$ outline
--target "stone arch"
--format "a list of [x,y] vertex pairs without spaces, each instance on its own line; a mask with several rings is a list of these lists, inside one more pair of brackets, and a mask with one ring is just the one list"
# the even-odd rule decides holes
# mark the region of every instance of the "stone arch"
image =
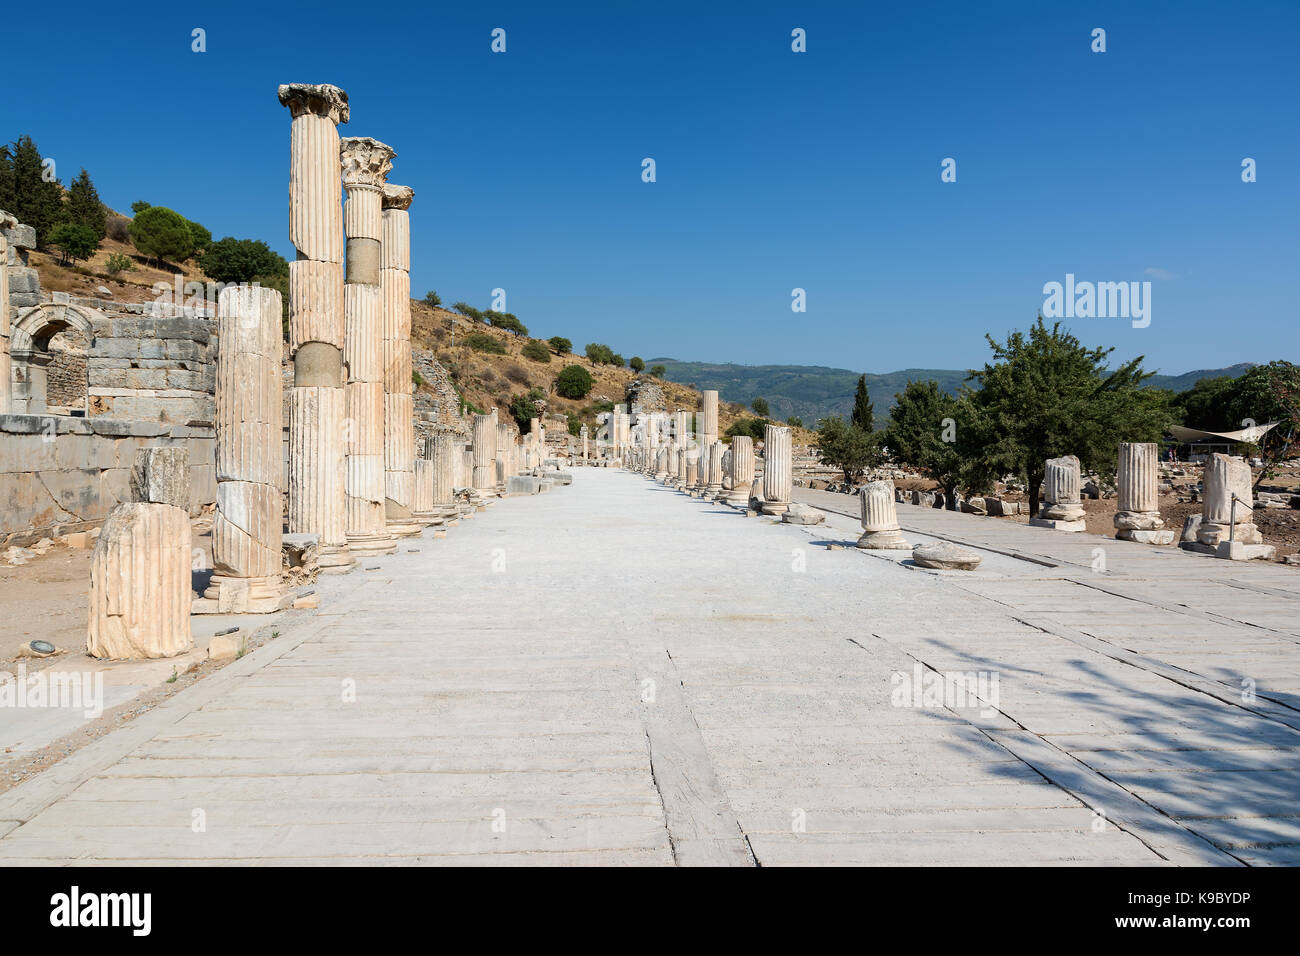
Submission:
[[73,331],[85,339],[89,348],[94,346],[94,321],[106,318],[97,310],[82,306],[56,302],[47,303],[21,310],[12,327],[10,340],[12,389],[11,394],[12,411],[21,414],[44,414],[47,409],[47,383],[48,369],[53,356],[50,350],[50,341],[61,332]]

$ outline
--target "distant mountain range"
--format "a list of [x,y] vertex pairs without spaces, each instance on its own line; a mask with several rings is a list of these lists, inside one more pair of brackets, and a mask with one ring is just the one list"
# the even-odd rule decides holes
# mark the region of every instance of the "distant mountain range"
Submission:
[[[815,366],[781,365],[753,366],[678,361],[670,358],[647,359],[647,366],[664,365],[667,380],[699,388],[717,390],[723,400],[747,405],[758,396],[768,401],[772,419],[783,421],[792,416],[800,418],[806,426],[812,427],[818,419],[835,415],[850,416],[859,373],[846,369]],[[866,381],[878,424],[882,424],[894,402],[894,397],[912,380],[935,380],[944,391],[955,394],[968,375],[965,370],[937,369],[907,369],[883,374],[866,373]],[[1236,378],[1252,368],[1255,363],[1240,363],[1225,368],[1196,370],[1179,375],[1155,375],[1147,382],[1151,386],[1179,392],[1190,388],[1201,378],[1226,375]]]

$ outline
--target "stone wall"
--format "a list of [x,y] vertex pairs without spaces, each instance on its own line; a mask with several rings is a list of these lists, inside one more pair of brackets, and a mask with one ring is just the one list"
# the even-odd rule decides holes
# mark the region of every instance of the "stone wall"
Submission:
[[77,330],[70,329],[59,333],[50,341],[49,348],[52,358],[47,370],[46,401],[47,409],[85,410],[87,402],[88,368],[88,352],[89,342],[86,336]]
[[0,415],[0,548],[98,526],[117,503],[129,500],[129,474],[138,449],[149,446],[188,447],[190,459],[191,492],[190,509],[192,515],[215,502],[216,490],[213,429],[178,425],[34,415]]
[[[39,277],[36,269],[29,266],[29,251],[36,247],[36,236],[34,226],[20,224],[4,230],[8,247],[7,258],[9,281],[10,300],[7,306],[18,307],[34,306],[40,302],[41,296]],[[5,217],[0,213],[0,220]]]

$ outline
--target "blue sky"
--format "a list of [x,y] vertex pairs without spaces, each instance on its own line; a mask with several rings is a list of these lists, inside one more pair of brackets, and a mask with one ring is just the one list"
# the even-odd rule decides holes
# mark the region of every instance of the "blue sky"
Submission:
[[[1167,3],[409,4],[294,4],[122,4],[105,7],[19,5],[6,13],[6,88],[0,102],[0,137],[30,133],[67,183],[85,165],[107,203],[125,211],[136,198],[171,207],[222,235],[265,239],[287,257],[288,114],[275,99],[279,82],[331,82],[348,90],[353,116],[342,135],[372,135],[398,150],[391,181],[414,186],[412,289],[487,308],[494,287],[534,334],[608,343],[619,353],[706,361],[819,364],[876,372],[912,367],[963,368],[985,361],[984,332],[1000,337],[1033,321],[1047,281],[1152,281],[1151,326],[1136,330],[1127,319],[1077,319],[1066,323],[1084,340],[1168,373],[1298,355],[1300,3]],[[807,30],[807,53],[791,52],[791,29]],[[1258,182],[1241,182],[1242,158],[1257,160]],[[206,29],[207,53],[191,53],[192,28]],[[957,182],[940,182],[940,161],[957,160]],[[792,288],[806,289],[807,313],[790,311]],[[506,53],[489,51],[494,27],[506,29]],[[1106,29],[1107,53],[1091,52],[1093,28]],[[655,158],[657,182],[641,182],[642,158]]]

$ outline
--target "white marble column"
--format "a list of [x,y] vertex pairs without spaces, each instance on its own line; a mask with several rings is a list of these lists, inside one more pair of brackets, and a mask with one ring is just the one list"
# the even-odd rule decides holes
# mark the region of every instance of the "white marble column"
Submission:
[[498,490],[504,492],[507,479],[518,472],[513,457],[515,445],[515,428],[511,424],[498,422],[497,427],[496,450],[496,474]]
[[1160,545],[1172,543],[1175,532],[1163,529],[1164,524],[1159,512],[1158,499],[1158,467],[1157,446],[1153,443],[1120,443],[1117,475],[1118,509],[1113,521],[1117,529],[1116,538]]
[[425,524],[413,518],[415,442],[411,340],[410,278],[410,208],[414,193],[410,187],[385,183],[381,198],[381,289],[384,374],[384,432],[385,514],[388,533],[401,537],[419,536]]
[[238,286],[222,289],[218,302],[219,343],[215,388],[215,460],[217,498],[212,527],[213,575],[201,601],[195,602],[195,611],[229,613],[270,613],[283,608],[290,598],[282,577],[282,382],[281,377],[282,309],[279,291],[252,286]]
[[705,496],[711,498],[719,496],[722,490],[722,463],[724,447],[720,441],[715,440],[707,446],[708,460],[707,481],[703,489]]
[[589,432],[588,425],[581,425],[580,434],[582,445],[582,458],[584,461],[589,460]]
[[1085,513],[1081,498],[1081,475],[1080,462],[1076,456],[1071,455],[1047,460],[1045,464],[1043,488],[1043,505],[1038,515],[1030,520],[1031,525],[1052,528],[1056,530],[1076,533],[1086,531]]
[[387,527],[385,483],[385,397],[383,324],[381,286],[382,240],[382,190],[395,153],[390,147],[370,137],[351,137],[340,140],[342,180],[346,194],[344,217],[347,251],[344,292],[345,330],[344,354],[347,372],[346,499],[347,537],[352,552],[363,555],[389,554],[396,552],[396,540]]
[[346,539],[344,433],[346,419],[343,358],[344,337],[344,251],[338,126],[350,118],[346,92],[330,85],[288,84],[279,87],[278,100],[291,111],[289,210],[290,237],[298,258],[289,264],[290,350],[295,368],[289,400],[288,531],[318,536],[318,562],[323,573],[341,573],[355,564]]
[[788,510],[792,496],[792,430],[788,427],[768,424],[765,428],[763,491],[764,499],[762,510],[764,514],[779,515]]
[[8,214],[0,216],[0,414],[8,414],[11,410],[12,369],[11,362],[11,316],[8,259],[9,252],[7,239],[3,231],[18,226],[16,218]]
[[[1262,544],[1262,536],[1253,520],[1253,506],[1252,475],[1248,463],[1241,457],[1212,453],[1205,463],[1203,475],[1203,516],[1197,539],[1201,544],[1215,547],[1230,539],[1241,544],[1250,545]],[[1234,496],[1237,500],[1234,510],[1233,501]]]
[[911,547],[903,537],[897,518],[894,487],[891,479],[870,482],[860,489],[860,519],[864,532],[857,542],[858,548],[878,550],[905,550]]
[[495,408],[491,414],[474,414],[473,419],[472,446],[473,458],[472,487],[481,495],[495,495],[497,488],[495,463],[496,455],[496,433],[497,423]]
[[730,471],[731,488],[726,498],[727,504],[744,509],[748,507],[750,490],[754,480],[755,464],[752,438],[748,436],[735,436],[731,443]]

